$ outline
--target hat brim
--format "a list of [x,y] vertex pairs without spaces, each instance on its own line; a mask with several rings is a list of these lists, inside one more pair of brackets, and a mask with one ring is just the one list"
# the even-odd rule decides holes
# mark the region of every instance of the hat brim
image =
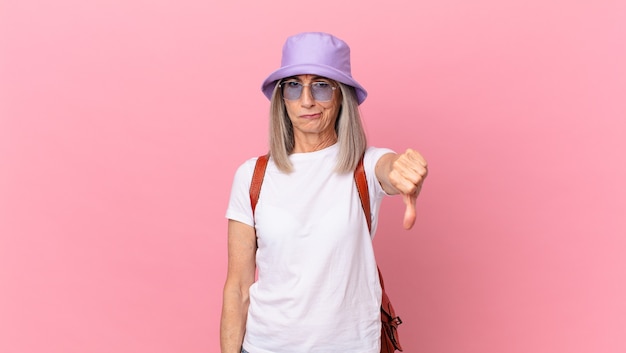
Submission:
[[267,98],[271,100],[274,89],[278,80],[289,77],[299,75],[309,74],[322,76],[342,83],[351,86],[355,88],[358,102],[360,104],[367,98],[367,91],[356,81],[353,78],[334,68],[329,66],[317,64],[299,64],[297,65],[285,66],[271,73],[262,84],[262,91]]

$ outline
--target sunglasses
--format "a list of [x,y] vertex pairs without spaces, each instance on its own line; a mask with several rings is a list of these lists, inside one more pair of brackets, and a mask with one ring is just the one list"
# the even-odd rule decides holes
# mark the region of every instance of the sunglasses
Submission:
[[310,87],[311,93],[314,100],[321,102],[326,102],[331,100],[333,96],[333,92],[338,88],[327,81],[316,81],[309,84],[305,85],[298,81],[294,80],[287,80],[280,83],[279,86],[282,90],[283,98],[289,100],[298,100],[301,96],[304,87],[306,86]]

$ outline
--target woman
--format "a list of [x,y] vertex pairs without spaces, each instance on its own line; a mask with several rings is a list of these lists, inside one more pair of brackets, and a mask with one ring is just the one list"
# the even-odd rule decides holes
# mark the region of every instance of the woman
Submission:
[[[272,73],[262,85],[262,91],[270,100],[270,158],[255,213],[251,208],[249,190],[256,158],[248,160],[236,172],[227,213],[228,223],[228,272],[224,290],[221,326],[221,353],[341,352],[376,353],[380,351],[380,316],[381,290],[371,241],[376,228],[378,210],[384,194],[403,194],[407,207],[404,222],[406,228],[411,228],[415,220],[415,202],[427,173],[427,163],[420,154],[410,149],[398,155],[387,149],[367,147],[357,105],[365,100],[367,93],[351,76],[349,46],[339,39],[326,33],[303,33],[288,38],[284,46],[281,68]],[[352,173],[362,156],[369,187],[373,231],[370,235]]]

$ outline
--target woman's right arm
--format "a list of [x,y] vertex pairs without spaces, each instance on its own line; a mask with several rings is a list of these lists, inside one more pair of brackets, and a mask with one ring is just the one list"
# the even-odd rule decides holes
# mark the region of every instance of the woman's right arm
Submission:
[[256,234],[254,228],[246,224],[232,220],[228,220],[228,268],[227,277],[224,288],[220,333],[221,353],[240,353],[244,336],[249,302],[249,289],[255,278]]

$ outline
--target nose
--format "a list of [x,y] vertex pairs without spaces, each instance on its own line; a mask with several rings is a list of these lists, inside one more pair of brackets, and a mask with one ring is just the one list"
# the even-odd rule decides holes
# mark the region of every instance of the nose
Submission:
[[302,86],[302,90],[300,98],[301,105],[304,107],[310,107],[314,105],[315,101],[312,95],[311,87],[310,85]]

